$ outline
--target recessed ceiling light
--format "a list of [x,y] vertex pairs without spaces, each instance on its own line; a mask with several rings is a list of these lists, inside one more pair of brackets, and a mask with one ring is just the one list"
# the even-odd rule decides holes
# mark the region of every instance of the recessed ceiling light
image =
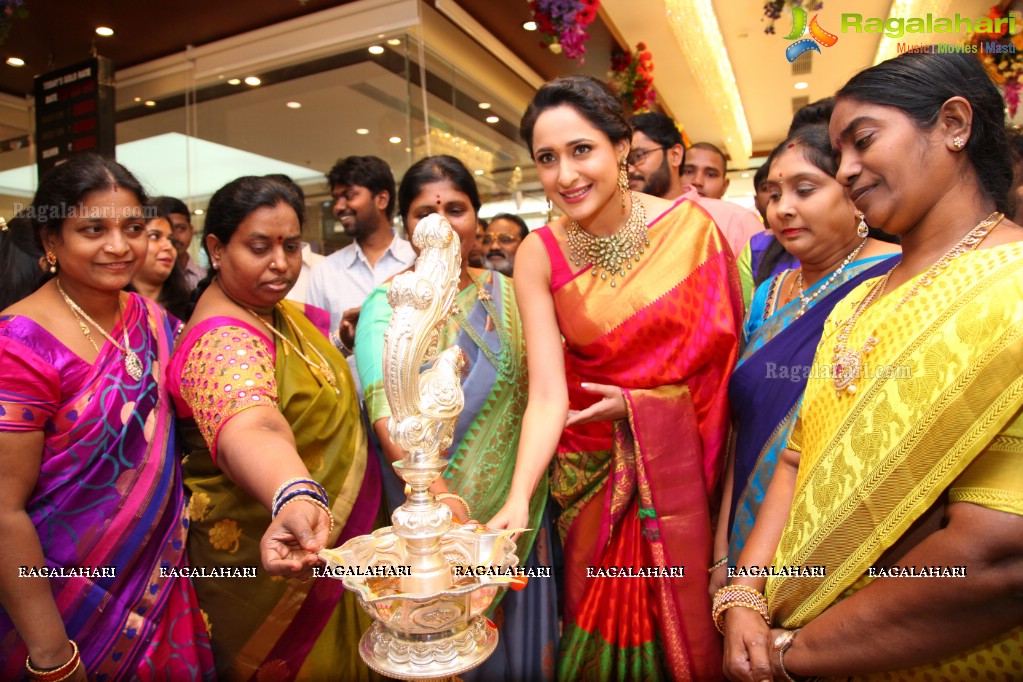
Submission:
[[389,138],[389,142],[395,144],[399,144],[402,140],[399,136],[393,136]]
[[385,49],[381,46],[377,45],[373,45],[368,48],[369,53],[375,55],[379,55],[384,53]]
[[392,46],[397,46],[401,45],[401,40],[397,38],[393,38],[388,40],[387,39],[387,44],[391,45]]
[[156,102],[152,100],[146,100],[144,104],[148,107],[154,107],[156,106]]
[[25,64],[24,60],[20,58],[11,56],[6,59],[6,64],[7,64],[13,67],[23,67]]
[[486,110],[490,109],[492,105],[488,102],[480,102],[477,106],[482,110]]
[[750,173],[746,172],[743,172],[741,175],[742,178],[748,178],[750,177]]
[[800,90],[807,89],[809,86],[808,82],[802,81],[794,83],[794,87],[795,89]]
[[287,108],[297,109],[302,107],[302,103],[295,101],[290,101],[286,103]]
[[366,135],[370,133],[369,129],[363,128],[358,128],[357,130],[356,128],[356,133],[360,135]]
[[95,29],[95,34],[105,37],[109,37],[114,35],[114,29],[104,26],[100,26]]
[[204,210],[202,209],[195,209],[194,212],[195,215],[202,215],[204,214]]
[[142,101],[141,97],[134,97],[134,102],[138,103],[142,102]]
[[522,24],[522,28],[527,31],[533,31],[537,30],[538,26],[535,21],[527,21]]
[[482,176],[484,173],[485,172],[481,169],[478,169],[474,171],[474,174],[478,176]]
[[496,116],[492,115],[485,118],[486,122],[491,124],[495,124],[500,121],[500,118]]
[[253,86],[257,86],[261,84],[261,79],[255,76],[245,77],[244,82],[248,85]]
[[232,78],[226,82],[230,85],[237,85],[241,84],[242,81],[238,78]]

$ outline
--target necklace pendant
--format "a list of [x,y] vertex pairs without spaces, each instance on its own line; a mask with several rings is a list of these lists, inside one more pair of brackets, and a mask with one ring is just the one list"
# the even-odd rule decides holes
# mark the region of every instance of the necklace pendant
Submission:
[[138,381],[142,378],[144,371],[143,365],[139,357],[134,351],[129,348],[125,353],[124,360],[125,369],[129,375],[133,380]]
[[844,390],[854,394],[856,389],[855,382],[859,377],[863,364],[862,354],[858,351],[848,350],[843,350],[834,356],[833,384],[839,394]]

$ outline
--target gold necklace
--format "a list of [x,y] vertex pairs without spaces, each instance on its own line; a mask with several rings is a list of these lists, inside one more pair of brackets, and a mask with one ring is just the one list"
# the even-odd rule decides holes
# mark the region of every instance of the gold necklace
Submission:
[[498,373],[501,378],[508,379],[512,376],[511,342],[510,335],[501,322],[494,304],[492,295],[469,273],[470,278],[477,289],[477,300],[482,304],[484,309],[496,328],[499,342],[499,349],[496,355],[481,334],[476,331],[469,322],[467,316],[457,308],[453,311],[452,316],[459,325],[484,354]]
[[638,262],[646,247],[650,245],[647,232],[648,228],[645,208],[635,193],[630,191],[632,206],[629,216],[624,226],[609,236],[597,237],[587,232],[574,220],[569,223],[567,230],[570,257],[576,268],[588,264],[592,265],[591,274],[606,280],[610,274],[610,286],[615,287],[615,276],[624,277],[627,269],[631,269],[633,261]]
[[[833,350],[833,383],[837,392],[841,394],[843,390],[854,394],[856,390],[855,383],[864,367],[864,357],[880,341],[872,332],[859,349],[847,348],[848,339],[858,319],[867,308],[882,295],[896,264],[871,289],[855,309],[851,317],[843,324]],[[1000,212],[994,212],[979,223],[925,272],[918,281],[898,302],[892,311],[892,315],[919,293],[921,287],[927,286],[956,258],[966,252],[976,250],[984,239],[1004,217]]]
[[122,325],[124,345],[123,347],[115,340],[76,303],[67,295],[58,278],[56,285],[61,296],[72,312],[86,338],[98,353],[99,348],[93,339],[87,322],[97,329],[103,337],[116,347],[123,355],[123,362],[126,371],[133,380],[138,381],[143,377],[144,367],[138,355],[131,349],[127,329],[124,323],[124,309],[123,302],[118,295],[118,310]]
[[275,308],[289,326],[304,344],[309,346],[321,361],[317,364],[300,351],[298,347],[271,324],[247,307],[243,308],[259,321],[274,335],[282,341],[286,347],[285,351],[289,348],[293,351],[311,368],[318,370],[329,385],[338,393],[336,376],[323,355],[308,340],[287,314],[281,303],[276,303]]

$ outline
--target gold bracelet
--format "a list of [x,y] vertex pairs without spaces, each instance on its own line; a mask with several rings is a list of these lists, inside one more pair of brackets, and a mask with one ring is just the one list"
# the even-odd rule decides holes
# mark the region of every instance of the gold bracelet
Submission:
[[467,519],[472,519],[472,514],[471,509],[468,503],[459,495],[452,493],[441,493],[434,496],[439,501],[446,499],[454,499],[460,502],[465,511]]
[[708,569],[708,573],[712,573],[718,568],[726,564],[728,560],[727,555],[712,564]]
[[278,515],[285,507],[298,500],[303,500],[308,502],[317,506],[327,513],[330,523],[328,534],[332,533],[335,524],[333,516],[329,507],[316,498],[306,495],[301,495],[285,502],[278,511]]
[[784,654],[792,645],[796,636],[800,630],[798,627],[797,629],[781,633],[775,638],[774,645],[778,650],[779,667],[788,682],[797,682],[787,671],[784,664]]
[[38,682],[60,682],[70,677],[77,669],[80,664],[80,653],[77,644],[72,640],[68,640],[72,647],[73,653],[69,660],[57,668],[46,670],[35,668],[32,664],[30,655],[26,657],[26,668],[31,680]]
[[762,593],[753,588],[743,585],[726,585],[718,590],[715,594],[712,607],[712,618],[719,632],[724,635],[724,628],[723,615],[728,609],[738,606],[752,609],[759,613],[769,628],[771,624],[767,603]]

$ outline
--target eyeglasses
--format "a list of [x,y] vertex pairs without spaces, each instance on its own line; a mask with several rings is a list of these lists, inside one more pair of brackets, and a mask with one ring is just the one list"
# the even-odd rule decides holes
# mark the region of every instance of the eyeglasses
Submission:
[[495,241],[506,246],[520,241],[520,238],[512,235],[504,234],[491,235],[487,234],[482,239],[482,245],[492,245]]
[[637,165],[643,162],[647,155],[656,151],[669,149],[665,145],[648,149],[633,149],[626,158],[628,165]]

